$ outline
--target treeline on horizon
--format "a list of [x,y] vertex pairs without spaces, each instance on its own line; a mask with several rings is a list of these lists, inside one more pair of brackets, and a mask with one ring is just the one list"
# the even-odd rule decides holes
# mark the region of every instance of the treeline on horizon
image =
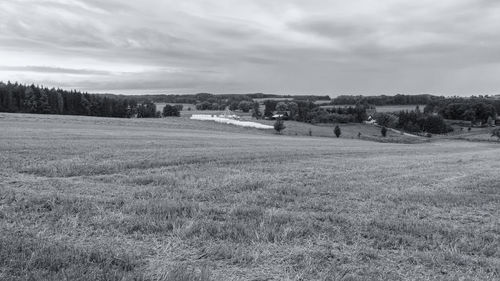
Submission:
[[0,82],[0,112],[25,113],[72,115],[127,118],[134,117],[140,117],[144,118],[159,117],[155,104],[148,101],[143,101],[139,103],[136,99],[123,96],[91,94],[73,90],[69,91],[60,89],[14,83],[6,83]]
[[259,93],[241,94],[222,94],[200,93],[195,94],[172,94],[166,95],[162,94],[156,95],[137,95],[127,96],[139,100],[148,100],[157,103],[173,103],[196,104],[202,102],[221,103],[221,100],[228,104],[244,101],[252,101],[255,99],[290,99],[308,101],[321,101],[330,102],[331,98],[327,95],[322,96],[310,95],[283,95]]
[[342,95],[334,98],[331,102],[332,105],[347,105],[364,104],[368,104],[377,106],[392,105],[425,105],[430,102],[436,100],[441,100],[446,98],[442,96],[436,96],[427,94],[413,95],[409,95],[397,94],[392,96],[384,95],[371,96],[355,95]]

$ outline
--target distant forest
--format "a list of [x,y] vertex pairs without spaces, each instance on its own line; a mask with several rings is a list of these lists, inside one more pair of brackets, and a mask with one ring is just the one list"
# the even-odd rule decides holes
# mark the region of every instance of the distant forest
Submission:
[[365,96],[359,95],[355,96],[347,95],[342,95],[335,98],[331,101],[331,105],[344,105],[367,104],[379,106],[388,105],[425,105],[432,101],[445,99],[445,97],[435,96],[426,94],[418,95],[406,95],[399,94],[392,96],[383,95],[375,96]]
[[68,91],[60,89],[48,88],[32,85],[24,85],[16,83],[7,83],[0,82],[0,112],[32,113],[45,114],[78,115],[108,117],[112,117],[129,118],[133,116],[142,117],[157,117],[156,106],[152,103],[147,101],[139,103],[134,99],[121,96],[89,94],[76,91]]

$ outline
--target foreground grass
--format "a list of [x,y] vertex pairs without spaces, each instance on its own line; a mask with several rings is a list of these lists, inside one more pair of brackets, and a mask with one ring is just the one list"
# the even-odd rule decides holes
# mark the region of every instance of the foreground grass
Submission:
[[500,171],[499,144],[446,141],[410,145],[374,143],[366,141],[327,138],[276,136],[257,131],[195,122],[184,119],[137,120],[2,114],[0,121],[0,280],[461,280],[498,280],[500,276]]

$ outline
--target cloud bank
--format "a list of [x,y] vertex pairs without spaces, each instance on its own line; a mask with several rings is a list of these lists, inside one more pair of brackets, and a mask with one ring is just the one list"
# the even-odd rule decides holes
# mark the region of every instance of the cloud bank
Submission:
[[392,0],[373,1],[369,0],[339,1],[305,0],[244,1],[224,0],[211,1],[197,0],[172,1],[168,0],[121,1],[116,0],[9,0],[0,3],[0,79],[79,89],[96,92],[139,93],[187,93],[206,92],[231,93],[268,92],[266,93],[357,94],[431,93],[450,95],[490,94],[500,92],[500,35],[498,30],[500,7],[497,1],[481,0],[404,1]]

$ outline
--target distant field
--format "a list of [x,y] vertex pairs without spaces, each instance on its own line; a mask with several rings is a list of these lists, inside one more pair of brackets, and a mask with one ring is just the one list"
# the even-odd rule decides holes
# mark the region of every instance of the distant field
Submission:
[[252,99],[256,102],[264,102],[268,100],[283,101],[291,101],[295,98],[255,98],[257,99]]
[[[500,280],[500,144],[443,139],[426,143],[412,144],[381,143],[347,138],[366,127],[345,126],[343,138],[321,137],[295,136],[293,132],[316,127],[288,122],[289,135],[277,135],[264,131],[180,118],[142,120],[65,116],[10,114],[0,114],[0,280],[326,280]],[[330,133],[331,128],[325,126],[323,134]]]
[[[397,112],[404,110],[410,111],[416,109],[417,105],[388,105],[386,106],[376,106],[376,111],[384,113]],[[323,108],[344,107],[349,107],[349,106],[353,107],[356,105],[324,105],[320,107]],[[418,105],[420,106],[420,110],[424,110],[425,105]]]
[[[377,113],[378,112],[384,112],[382,113],[391,112],[408,111],[415,110],[417,106],[418,105],[389,105],[387,106],[376,106]],[[421,112],[424,109],[425,105],[419,105]]]
[[[181,104],[183,105],[183,109],[180,113],[182,117],[191,117],[192,115],[199,114],[214,115],[218,115],[222,114],[226,111],[224,110],[198,110],[196,109],[196,105],[192,104]],[[162,112],[164,107],[165,107],[166,103],[155,103],[158,111]],[[238,115],[242,117],[251,117],[251,113],[248,113],[238,112]],[[176,105],[173,103],[171,103],[171,105]]]

